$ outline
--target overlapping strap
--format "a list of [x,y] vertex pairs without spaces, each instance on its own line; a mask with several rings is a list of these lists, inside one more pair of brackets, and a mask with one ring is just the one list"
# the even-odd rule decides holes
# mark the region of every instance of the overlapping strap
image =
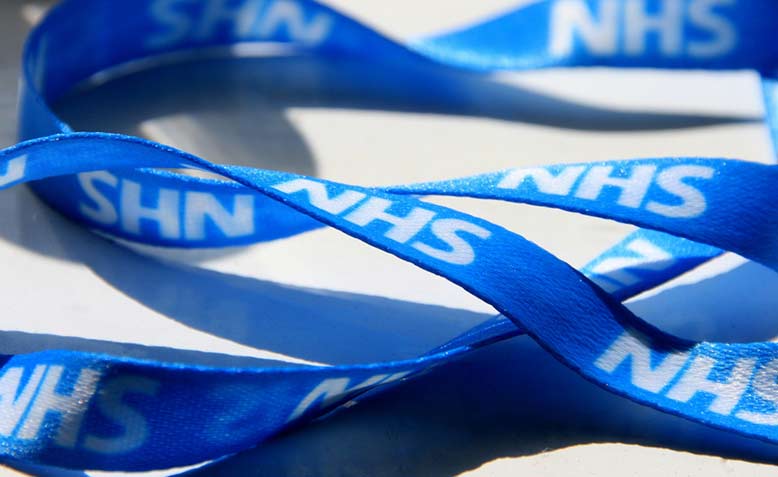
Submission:
[[[773,343],[733,344],[693,342],[666,334],[633,315],[619,302],[688,270],[727,250],[775,268],[778,219],[770,200],[778,180],[775,167],[724,159],[670,158],[514,169],[460,179],[384,188],[367,188],[275,171],[217,165],[157,143],[121,135],[73,132],[51,112],[50,105],[79,83],[114,67],[162,55],[171,58],[190,50],[254,42],[278,42],[297,51],[337,61],[343,57],[415,71],[419,79],[445,68],[485,71],[556,66],[592,66],[733,69],[752,68],[763,74],[769,126],[775,134],[775,71],[778,49],[772,40],[777,5],[769,1],[700,0],[668,1],[561,0],[536,2],[469,29],[402,46],[325,6],[306,0],[138,0],[132,1],[68,0],[57,6],[32,33],[25,51],[20,107],[22,144],[0,152],[0,187],[27,182],[53,207],[86,226],[119,237],[158,245],[191,247],[236,245],[285,237],[328,225],[455,283],[495,308],[502,316],[415,360],[350,366],[274,368],[212,368],[69,351],[52,351],[4,357],[0,386],[0,453],[8,457],[67,467],[136,470],[170,467],[200,462],[245,449],[282,430],[309,420],[360,394],[416,375],[478,347],[525,332],[567,366],[601,386],[635,401],[712,426],[770,442],[778,442],[778,350]],[[638,225],[640,229],[579,272],[515,233],[481,219],[418,199],[425,195],[462,196],[548,206]],[[218,174],[227,180],[198,179],[163,169],[195,168]]]

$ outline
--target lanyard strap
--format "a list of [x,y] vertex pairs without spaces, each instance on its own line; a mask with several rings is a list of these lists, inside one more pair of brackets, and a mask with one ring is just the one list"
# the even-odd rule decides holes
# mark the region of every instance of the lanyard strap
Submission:
[[[0,455],[45,464],[89,469],[140,470],[173,467],[206,461],[245,449],[293,425],[299,425],[359,395],[414,376],[482,346],[524,333],[581,376],[631,400],[702,423],[769,442],[778,442],[778,349],[774,343],[733,344],[693,342],[669,335],[637,318],[620,302],[730,250],[774,269],[778,264],[778,216],[769,199],[778,182],[776,167],[723,159],[665,158],[514,169],[458,179],[382,188],[367,188],[282,172],[218,165],[154,142],[123,135],[74,132],[54,115],[49,106],[82,82],[118,67],[137,66],[151,58],[177,58],[192,51],[251,42],[273,42],[296,54],[313,54],[334,62],[346,59],[392,66],[401,80],[433,85],[425,91],[435,101],[457,101],[456,90],[445,86],[458,74],[559,66],[591,66],[729,69],[755,69],[762,75],[769,128],[776,138],[778,44],[773,41],[778,4],[769,0],[571,0],[539,1],[467,29],[401,46],[326,6],[307,0],[64,0],[32,32],[25,48],[20,101],[20,144],[0,152],[0,188],[26,182],[55,209],[87,227],[117,237],[162,246],[219,247],[283,238],[327,225],[447,279],[493,306],[501,316],[416,359],[352,366],[269,368],[220,368],[150,361],[75,351],[53,351],[3,356],[0,385]],[[637,225],[639,229],[579,271],[515,233],[484,220],[419,199],[427,195],[462,196],[554,207]],[[195,168],[223,176],[224,180],[201,179],[161,169]]]

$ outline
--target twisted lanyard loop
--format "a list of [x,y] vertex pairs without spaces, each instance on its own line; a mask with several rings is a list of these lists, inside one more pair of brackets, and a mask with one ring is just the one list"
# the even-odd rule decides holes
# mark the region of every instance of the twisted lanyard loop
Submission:
[[[770,201],[778,182],[776,167],[725,159],[663,158],[512,169],[465,178],[383,188],[368,188],[281,172],[215,164],[161,144],[125,135],[74,132],[51,112],[50,106],[79,83],[112,68],[152,57],[249,42],[270,42],[333,62],[345,58],[414,72],[414,79],[440,80],[436,72],[454,70],[488,71],[563,66],[643,67],[726,70],[750,68],[762,74],[769,130],[776,137],[778,43],[773,40],[778,4],[769,0],[696,0],[660,1],[570,0],[538,1],[466,29],[402,46],[326,6],[307,0],[132,0],[65,0],[34,29],[25,48],[20,103],[20,143],[0,152],[0,188],[28,182],[46,202],[73,220],[112,236],[156,245],[184,247],[218,247],[273,240],[327,225],[453,282],[494,307],[501,316],[416,359],[353,366],[270,368],[221,368],[159,362],[76,351],[54,351],[4,356],[0,382],[0,455],[66,467],[142,471],[197,463],[243,450],[284,429],[313,418],[366,391],[403,380],[490,343],[524,332],[584,378],[637,402],[705,424],[769,442],[778,442],[778,345],[771,343],[734,344],[693,342],[666,334],[633,314],[620,303],[729,250],[774,269],[778,266],[778,214]],[[462,196],[554,207],[637,225],[639,229],[579,272],[517,234],[488,221],[419,199],[429,195]],[[196,168],[222,176],[224,180],[201,179],[161,169]],[[141,205],[140,192],[157,200],[157,208]],[[628,274],[609,266],[628,257]],[[447,100],[443,83],[435,94]]]

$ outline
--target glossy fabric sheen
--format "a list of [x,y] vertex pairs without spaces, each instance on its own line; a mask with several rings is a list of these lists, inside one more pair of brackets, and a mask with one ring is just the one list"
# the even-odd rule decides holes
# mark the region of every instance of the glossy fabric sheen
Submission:
[[[0,380],[0,454],[10,458],[81,469],[145,470],[199,463],[246,449],[283,430],[315,418],[368,391],[375,392],[485,345],[524,333],[585,378],[625,398],[711,426],[774,443],[778,441],[778,344],[697,343],[673,337],[645,323],[620,303],[730,250],[774,269],[778,266],[778,216],[770,198],[778,183],[776,167],[725,159],[665,158],[514,169],[457,179],[383,188],[367,188],[280,172],[214,164],[170,147],[125,135],[73,132],[52,113],[49,106],[79,83],[113,67],[152,57],[247,42],[272,42],[333,61],[344,58],[393,66],[418,78],[437,78],[435,72],[465,70],[473,72],[563,66],[753,69],[762,74],[768,125],[776,137],[778,43],[774,42],[778,4],[772,1],[718,0],[645,1],[577,0],[538,1],[466,29],[401,46],[322,4],[304,0],[65,0],[32,33],[25,48],[20,105],[20,144],[0,152],[0,188],[28,182],[44,200],[71,219],[112,236],[160,246],[219,247],[274,240],[328,225],[449,280],[493,306],[501,315],[417,359],[352,366],[272,368],[218,368],[158,362],[72,351],[52,351],[4,357]],[[514,233],[482,219],[420,200],[424,195],[450,195],[533,204],[613,219],[642,227],[579,271]],[[225,181],[200,179],[152,168],[196,168],[223,176]],[[454,100],[443,83],[428,93],[440,101]]]

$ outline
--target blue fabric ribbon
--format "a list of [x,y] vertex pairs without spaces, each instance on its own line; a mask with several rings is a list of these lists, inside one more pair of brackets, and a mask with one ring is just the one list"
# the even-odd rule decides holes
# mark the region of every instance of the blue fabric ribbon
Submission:
[[[282,172],[217,165],[167,146],[126,135],[73,132],[49,107],[78,85],[114,67],[161,56],[247,42],[277,42],[301,54],[387,65],[437,82],[439,71],[485,72],[545,67],[604,66],[727,70],[752,69],[762,74],[768,125],[776,140],[778,44],[774,40],[778,4],[770,0],[568,0],[538,1],[472,27],[402,46],[330,8],[309,0],[64,0],[33,30],[25,47],[20,102],[20,143],[0,152],[0,188],[27,182],[52,207],[87,227],[115,237],[156,245],[182,247],[221,247],[282,238],[327,225],[447,279],[493,306],[501,316],[416,359],[351,366],[271,368],[216,368],[72,351],[53,351],[3,356],[0,374],[0,455],[36,463],[84,469],[141,470],[173,467],[206,461],[245,449],[293,425],[299,425],[365,393],[405,380],[485,345],[524,333],[584,378],[628,399],[695,421],[768,442],[778,442],[778,345],[771,343],[736,344],[693,342],[669,335],[639,319],[620,302],[656,286],[729,250],[774,269],[778,266],[778,215],[770,200],[778,184],[776,167],[725,159],[664,158],[513,169],[458,179],[382,188],[367,188]],[[553,207],[637,225],[641,228],[578,271],[515,233],[487,221],[421,200],[428,195],[461,196]],[[163,169],[194,168],[220,175],[224,180],[202,179]],[[444,83],[431,93],[450,100]]]

